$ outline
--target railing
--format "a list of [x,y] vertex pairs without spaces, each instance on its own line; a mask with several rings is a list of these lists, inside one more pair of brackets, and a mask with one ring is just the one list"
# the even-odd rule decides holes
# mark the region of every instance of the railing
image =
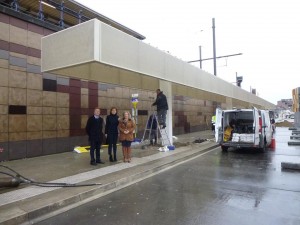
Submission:
[[[64,0],[59,3],[55,1],[51,0],[42,0],[38,1],[39,6],[38,8],[38,12],[34,12],[30,11],[26,8],[24,6],[20,5],[18,0],[7,1],[1,0],[0,5],[10,8],[18,12],[26,14],[36,18],[42,21],[45,21],[54,25],[58,26],[62,28],[66,28],[74,25],[76,24],[69,24],[64,21],[64,15],[66,14],[77,19],[78,19],[78,24],[87,21],[91,19],[82,14],[82,9],[77,12],[69,8],[64,6]],[[44,14],[43,6],[46,5],[55,9],[59,11],[60,12],[60,16],[61,17],[57,18],[46,16]]]

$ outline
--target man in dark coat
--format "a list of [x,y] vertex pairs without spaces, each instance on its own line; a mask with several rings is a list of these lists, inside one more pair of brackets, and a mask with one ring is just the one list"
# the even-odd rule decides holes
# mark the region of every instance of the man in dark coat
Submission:
[[156,90],[157,96],[156,101],[151,105],[153,106],[157,105],[157,115],[159,123],[159,124],[162,125],[163,130],[166,126],[166,116],[168,108],[167,98],[166,97],[160,89],[158,89]]
[[[102,142],[103,135],[102,132],[103,124],[103,120],[100,116],[100,110],[99,108],[95,108],[94,113],[94,115],[89,118],[86,125],[86,133],[88,134],[90,145],[90,155],[91,159],[90,164],[93,165],[97,165],[97,163],[101,164],[105,164],[104,163],[100,158],[100,150]],[[95,157],[95,152],[96,154],[96,160]]]

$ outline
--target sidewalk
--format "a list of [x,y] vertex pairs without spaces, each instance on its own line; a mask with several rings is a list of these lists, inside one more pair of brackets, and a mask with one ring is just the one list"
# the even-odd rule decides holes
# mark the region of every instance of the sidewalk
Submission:
[[121,152],[119,148],[118,158],[120,161],[116,163],[109,163],[107,155],[107,149],[100,153],[105,165],[91,166],[89,163],[89,153],[80,154],[71,152],[28,159],[0,163],[15,170],[24,176],[37,181],[43,182],[47,181],[54,182],[77,183],[103,183],[99,186],[59,188],[61,187],[42,187],[23,185],[18,188],[6,189],[0,190],[0,224],[12,224],[31,223],[51,213],[56,213],[84,203],[132,184],[170,168],[178,164],[186,161],[211,149],[214,149],[218,145],[213,141],[208,141],[198,144],[192,144],[193,140],[198,139],[212,139],[211,130],[177,136],[180,143],[187,142],[192,143],[184,147],[175,148],[175,151],[163,152],[157,151],[158,147],[153,147],[142,150],[138,148],[133,149],[132,158],[132,163],[122,163],[121,158]]

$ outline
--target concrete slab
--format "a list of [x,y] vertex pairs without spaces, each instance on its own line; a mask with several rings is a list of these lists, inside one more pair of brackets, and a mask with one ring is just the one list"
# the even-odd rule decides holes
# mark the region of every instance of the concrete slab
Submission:
[[289,137],[291,138],[289,139],[300,139],[300,135],[293,135]]
[[292,135],[296,135],[300,134],[300,130],[293,130],[292,133]]
[[296,170],[300,170],[300,163],[285,162],[282,162],[281,165],[282,169],[289,169]]
[[294,127],[290,127],[287,129],[292,130],[298,130],[298,128]]
[[288,141],[288,145],[300,145],[300,141]]

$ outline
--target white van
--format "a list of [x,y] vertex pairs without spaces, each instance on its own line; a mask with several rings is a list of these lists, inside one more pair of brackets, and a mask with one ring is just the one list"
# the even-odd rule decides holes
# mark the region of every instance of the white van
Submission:
[[265,110],[258,110],[257,108],[249,109],[241,109],[223,110],[216,108],[216,115],[215,134],[216,142],[220,144],[223,151],[227,151],[229,147],[238,148],[251,148],[264,150],[270,146],[272,138],[272,129],[269,114],[269,112]]

